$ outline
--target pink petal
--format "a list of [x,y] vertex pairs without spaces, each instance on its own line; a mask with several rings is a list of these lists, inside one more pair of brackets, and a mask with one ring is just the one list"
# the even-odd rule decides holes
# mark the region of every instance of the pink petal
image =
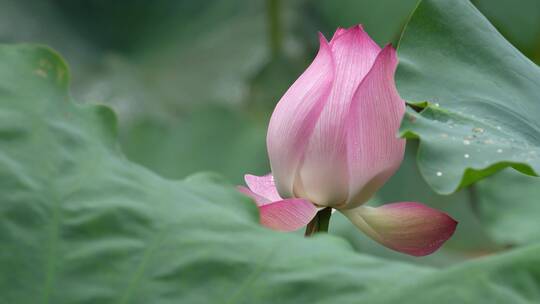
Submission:
[[236,188],[241,192],[253,199],[259,208],[260,216],[260,221],[262,225],[275,230],[282,231],[294,231],[306,225],[314,217],[318,210],[311,202],[301,199],[288,199],[282,200],[280,197],[276,202],[268,199],[260,194],[264,193],[270,196],[275,196],[277,192],[273,187],[273,180],[269,178],[270,174],[260,177],[250,175],[246,175],[246,181],[250,188],[239,186]]
[[282,197],[294,197],[293,185],[297,169],[305,150],[308,141],[325,103],[330,93],[334,75],[334,66],[331,50],[325,38],[320,33],[320,47],[319,52],[313,62],[307,69],[286,92],[277,105],[272,115],[269,125],[267,137],[267,146],[271,166],[278,190]]
[[246,183],[250,190],[258,195],[263,197],[270,201],[278,201],[282,199],[278,193],[276,187],[274,183],[274,179],[271,173],[263,176],[258,176],[247,174],[244,177]]
[[248,188],[244,186],[237,186],[237,190],[242,193],[253,199],[257,205],[258,206],[260,207],[264,205],[272,203],[273,202],[264,197],[259,195]]
[[373,66],[356,90],[347,120],[347,152],[349,176],[349,189],[348,208],[353,208],[365,202],[393,175],[400,165],[403,158],[405,146],[405,140],[397,137],[398,130],[405,110],[405,103],[400,97],[395,86],[394,75],[397,65],[397,58],[394,50],[389,44],[378,55]]
[[306,150],[300,173],[300,178],[296,180],[294,187],[297,196],[306,197],[318,205],[333,206],[338,206],[346,201],[348,196],[348,180],[347,147],[346,141],[347,135],[347,128],[346,119],[348,115],[353,95],[361,81],[371,68],[380,50],[378,46],[363,30],[359,25],[343,31],[339,30],[331,45],[335,63],[335,75],[331,93],[318,120]]
[[[347,31],[347,29],[339,27],[338,27],[335,32],[333,36],[330,41],[330,45],[332,45],[336,38],[339,37],[339,36]],[[361,26],[360,24],[359,26]]]
[[341,210],[357,227],[376,241],[387,247],[400,252],[415,256],[424,256],[432,253],[441,247],[443,243],[452,236],[457,226],[457,222],[445,213],[428,207],[419,203],[411,202],[401,202],[397,203],[388,204],[375,208],[362,206],[354,209],[346,210]]
[[292,231],[297,230],[305,226],[313,219],[317,212],[317,208],[309,201],[301,199],[287,199],[264,205],[259,208],[260,214],[260,221],[262,225],[274,230],[283,231]]
[[[339,91],[332,94],[340,95],[335,97],[340,97],[349,103],[349,98],[343,98],[346,96],[351,97],[360,81],[370,70],[377,56],[381,49],[369,36],[360,24],[347,29],[338,29],[334,35],[331,46],[331,50],[333,54],[336,68],[335,77],[336,80],[346,80],[346,82],[335,81],[332,89]],[[346,83],[351,81],[355,83]]]

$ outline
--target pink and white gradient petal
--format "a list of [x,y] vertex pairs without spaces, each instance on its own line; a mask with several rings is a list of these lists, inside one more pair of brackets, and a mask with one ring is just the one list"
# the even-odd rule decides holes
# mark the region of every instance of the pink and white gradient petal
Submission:
[[335,64],[334,79],[330,95],[311,135],[304,157],[297,182],[294,186],[297,196],[306,197],[318,205],[327,206],[338,206],[347,200],[348,182],[347,145],[346,143],[347,129],[346,119],[349,112],[351,100],[364,76],[369,72],[379,52],[380,48],[359,25],[345,30],[338,30],[331,44],[331,48]]
[[277,193],[273,180],[272,174],[268,174],[264,176],[258,176],[246,174],[245,179],[248,187],[238,186],[237,189],[253,199],[259,208],[260,219],[260,223],[265,226],[274,230],[283,231],[292,231],[297,230],[307,225],[313,218],[319,209],[307,200],[294,198],[290,199],[282,199]]
[[[339,38],[339,36],[347,31],[347,29],[340,27],[338,27],[334,33],[329,43],[330,43],[331,46],[333,44],[333,40],[334,42],[338,36]],[[359,25],[357,26],[361,27],[361,25]]]
[[415,202],[398,202],[384,205],[380,207],[368,207],[362,206],[355,209],[345,210],[340,210],[345,216],[361,230],[374,240],[391,249],[414,256],[424,256],[432,253],[441,247],[453,234],[457,226],[457,222],[447,214]]
[[282,199],[277,190],[275,184],[273,176],[270,172],[269,174],[263,176],[259,176],[248,174],[247,173],[244,177],[246,184],[252,191],[258,195],[263,197],[270,201],[278,201]]
[[253,199],[258,207],[260,207],[270,203],[272,203],[273,202],[264,197],[252,191],[247,187],[243,186],[237,186],[237,190],[242,193]]
[[272,172],[275,177],[277,189],[282,197],[294,197],[293,186],[296,172],[316,123],[331,91],[334,75],[334,65],[333,58],[329,44],[321,33],[320,38],[320,48],[318,54],[312,63],[287,91],[278,103],[271,117],[269,124],[267,136],[267,146]]
[[399,95],[395,86],[394,75],[398,62],[395,50],[389,44],[378,55],[373,66],[359,86],[352,101],[349,114],[347,118],[347,155],[349,166],[349,195],[347,208],[354,208],[366,202],[395,172],[401,164],[404,154],[406,140],[397,137],[399,126],[405,110],[405,103]]
[[262,225],[271,229],[279,231],[295,231],[307,225],[315,216],[318,210],[311,202],[303,199],[286,199],[277,202],[273,202],[260,207],[259,209],[260,213],[260,221]]

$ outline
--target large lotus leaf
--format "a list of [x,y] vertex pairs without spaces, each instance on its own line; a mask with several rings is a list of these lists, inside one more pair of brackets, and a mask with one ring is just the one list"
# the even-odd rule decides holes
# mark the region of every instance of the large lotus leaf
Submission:
[[[532,246],[521,250],[517,250],[507,254],[470,261],[448,269],[427,275],[418,280],[412,280],[407,284],[388,288],[375,299],[367,302],[372,304],[385,303],[437,303],[442,304],[465,303],[469,304],[482,303],[517,303],[522,304],[537,303],[540,299],[539,287],[540,273],[540,257],[532,257],[538,254],[539,246]],[[532,262],[531,258],[536,260],[536,263]]]
[[324,237],[307,240],[297,236],[273,232],[258,226],[256,206],[229,185],[224,185],[222,181],[200,176],[181,181],[169,181],[127,160],[121,153],[116,142],[114,115],[107,107],[74,104],[68,94],[68,71],[59,57],[48,49],[25,46],[1,46],[0,51],[0,232],[0,266],[3,274],[0,278],[0,303],[272,303],[303,303],[318,299],[322,302],[351,302],[360,291],[373,289],[396,281],[395,273],[422,275],[431,270],[402,264],[395,264],[356,254],[342,241],[336,238]]
[[419,5],[407,26],[400,43],[399,50],[400,63],[397,74],[398,88],[402,97],[424,109],[419,113],[409,110],[402,124],[402,136],[419,139],[418,165],[425,179],[439,193],[447,194],[496,172],[504,167],[511,166],[527,174],[536,175],[540,170],[540,103],[538,99],[540,88],[540,69],[505,40],[468,0],[447,1],[443,0],[424,0]]
[[0,46],[0,270],[0,303],[325,303],[395,303],[397,298],[403,303],[431,303],[435,300],[441,303],[492,303],[495,299],[515,303],[540,300],[540,246],[533,246],[500,256],[470,262],[459,267],[441,270],[393,262],[357,254],[343,241],[330,235],[305,239],[297,235],[274,232],[258,226],[255,204],[218,178],[207,175],[197,175],[182,181],[167,180],[127,160],[119,150],[116,140],[114,114],[104,106],[74,104],[68,93],[68,70],[58,55],[45,48],[28,46]]
[[539,42],[540,32],[540,1],[534,0],[519,0],[515,1],[499,0],[474,0],[473,3],[496,27],[503,35],[519,49],[536,63],[540,63],[540,46]]
[[540,241],[540,236],[538,232],[540,229],[540,222],[538,219],[540,212],[540,178],[528,176],[516,172],[512,170],[505,170],[489,178],[477,183],[478,197],[478,215],[484,226],[499,243],[507,245],[521,245],[528,244]]

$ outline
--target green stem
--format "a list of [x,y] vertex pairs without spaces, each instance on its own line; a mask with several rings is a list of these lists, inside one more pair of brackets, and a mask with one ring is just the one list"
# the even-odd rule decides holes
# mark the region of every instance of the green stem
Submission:
[[282,44],[282,32],[280,18],[280,0],[267,0],[267,16],[269,33],[271,53],[274,58],[278,56],[281,52]]
[[308,237],[312,236],[313,234],[318,233],[324,232],[324,233],[328,232],[329,225],[330,219],[332,212],[332,208],[328,207],[319,211],[306,227],[305,236]]

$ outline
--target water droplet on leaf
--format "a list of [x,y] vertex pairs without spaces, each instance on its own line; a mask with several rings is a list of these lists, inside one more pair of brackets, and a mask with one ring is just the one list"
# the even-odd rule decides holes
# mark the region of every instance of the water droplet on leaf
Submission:
[[484,131],[484,129],[482,128],[476,127],[472,129],[473,131],[474,132],[479,133],[483,133]]

